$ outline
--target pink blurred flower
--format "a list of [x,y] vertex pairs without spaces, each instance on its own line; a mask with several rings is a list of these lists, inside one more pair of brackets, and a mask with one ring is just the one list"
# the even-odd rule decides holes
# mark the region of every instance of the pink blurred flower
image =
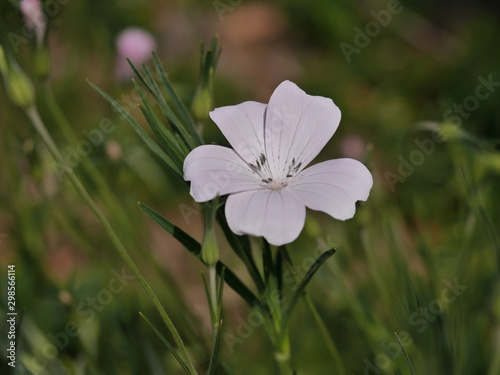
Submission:
[[142,29],[133,27],[123,30],[116,39],[117,58],[115,71],[117,78],[126,80],[132,77],[133,73],[125,58],[130,59],[133,64],[136,65],[146,62],[151,58],[151,52],[157,48],[157,43],[153,36],[148,32]]
[[239,105],[216,108],[210,115],[234,149],[213,145],[205,145],[195,148],[186,158],[184,164],[184,178],[191,183],[191,194],[197,202],[209,201],[217,196],[229,194],[226,202],[225,211],[229,227],[238,235],[246,234],[265,237],[268,242],[277,246],[292,242],[298,237],[305,223],[306,208],[322,211],[339,220],[345,220],[354,217],[356,201],[367,199],[373,183],[372,176],[366,167],[358,161],[346,158],[322,162],[307,168],[306,167],[319,153],[336,131],[341,117],[340,111],[331,99],[308,95],[292,82],[286,81],[278,86],[272,95],[268,105],[255,102],[245,102]]
[[340,145],[340,153],[342,157],[351,158],[355,159],[360,160],[364,157],[366,149],[366,144],[364,140],[360,136],[352,134],[353,135],[348,135],[342,138]]
[[40,0],[21,0],[20,4],[20,8],[24,18],[27,27],[35,32],[37,39],[38,43],[42,43],[46,29],[47,20],[43,12],[42,4]]

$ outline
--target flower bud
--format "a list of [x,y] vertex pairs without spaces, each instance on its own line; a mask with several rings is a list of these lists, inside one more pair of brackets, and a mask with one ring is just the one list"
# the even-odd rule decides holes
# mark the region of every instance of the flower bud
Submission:
[[6,90],[9,97],[13,104],[21,108],[27,108],[31,106],[34,102],[35,98],[35,93],[34,88],[31,82],[27,76],[18,68],[10,68],[4,77],[5,81]]
[[6,74],[8,70],[8,67],[6,58],[4,50],[2,46],[0,44],[0,73],[2,74]]
[[217,198],[208,205],[205,210],[205,228],[204,237],[202,245],[202,258],[205,263],[209,266],[215,266],[215,265],[219,259],[219,249],[215,232],[215,218],[218,202]]
[[220,51],[217,45],[218,43],[218,37],[214,37],[211,47],[205,53],[204,45],[202,44],[201,49],[200,72],[199,82],[193,100],[191,109],[196,120],[202,122],[207,120],[209,113],[213,108],[213,83],[215,71]]
[[213,86],[210,82],[208,85],[199,85],[195,93],[193,100],[192,107],[192,111],[194,116],[196,120],[200,121],[204,121],[208,119],[209,112],[213,109]]

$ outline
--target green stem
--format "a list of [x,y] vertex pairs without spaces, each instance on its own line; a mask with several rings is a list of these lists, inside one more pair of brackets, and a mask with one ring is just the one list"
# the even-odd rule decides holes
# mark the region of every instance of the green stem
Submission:
[[[70,171],[68,174],[68,178],[81,198],[82,198],[101,223],[124,261],[130,268],[146,291],[172,335],[180,351],[180,356],[187,364],[192,375],[197,374],[182,340],[177,330],[154,292],[133,261],[109,222],[102,212],[88,193],[74,172]],[[46,128],[36,108],[32,106],[26,110],[26,114],[43,140],[54,159],[59,162],[65,163],[53,140]]]
[[[133,227],[130,222],[129,217],[124,211],[122,206],[118,201],[112,192],[108,184],[99,171],[90,160],[85,157],[81,161],[82,167],[96,186],[104,204],[107,206],[108,210],[114,213],[113,217],[120,222],[120,226],[124,228],[124,233],[133,233]],[[46,81],[42,85],[45,101],[48,109],[66,141],[76,146],[78,139],[73,129],[70,125],[54,97],[53,91]]]
[[217,333],[217,328],[219,324],[220,317],[218,313],[218,306],[217,283],[217,275],[215,265],[213,265],[208,267],[209,287],[209,296],[211,303],[212,315],[213,319],[212,326],[214,335],[218,334]]
[[280,371],[280,375],[292,375],[293,369],[291,365],[290,356],[290,349],[289,334],[287,333],[284,339],[277,349],[274,354],[275,359],[278,365]]

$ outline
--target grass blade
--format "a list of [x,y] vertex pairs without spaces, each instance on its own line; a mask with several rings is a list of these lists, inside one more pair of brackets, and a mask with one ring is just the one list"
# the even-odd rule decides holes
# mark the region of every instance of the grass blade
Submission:
[[188,367],[187,365],[176,351],[175,349],[168,341],[163,335],[153,324],[142,312],[139,312],[140,315],[146,322],[159,338],[167,347],[176,359],[183,369],[188,375],[192,373],[191,372]]
[[293,295],[287,308],[283,315],[281,323],[280,338],[279,336],[278,342],[280,342],[284,339],[291,316],[294,309],[299,299],[304,292],[306,287],[316,272],[323,263],[333,255],[336,251],[334,248],[325,252],[319,257],[315,261],[302,279]]

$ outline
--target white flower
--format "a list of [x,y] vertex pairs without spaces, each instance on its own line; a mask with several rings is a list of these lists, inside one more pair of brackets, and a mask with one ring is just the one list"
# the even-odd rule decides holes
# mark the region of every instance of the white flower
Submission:
[[331,99],[308,95],[292,82],[286,81],[278,86],[272,95],[268,105],[249,101],[238,105],[218,108],[210,113],[211,118],[218,126],[233,148],[211,145],[198,146],[188,155],[184,163],[184,178],[191,183],[191,194],[197,202],[204,202],[219,196],[229,194],[225,208],[228,224],[232,231],[240,235],[245,234],[265,237],[268,242],[277,246],[289,243],[296,239],[304,226],[306,208],[322,211],[339,220],[345,220],[353,217],[355,212],[355,202],[359,200],[366,201],[373,183],[372,176],[366,167],[358,161],[346,158],[326,161],[306,168],[331,138],[339,125],[341,112]]

